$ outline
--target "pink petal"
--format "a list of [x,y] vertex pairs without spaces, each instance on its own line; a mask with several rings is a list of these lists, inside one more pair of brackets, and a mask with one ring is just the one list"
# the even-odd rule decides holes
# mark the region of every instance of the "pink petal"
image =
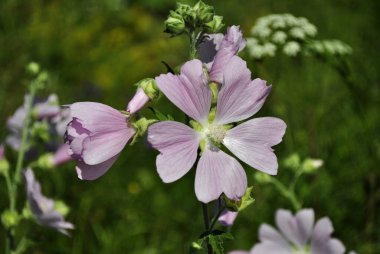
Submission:
[[281,141],[286,129],[286,124],[281,119],[270,117],[259,118],[253,119],[239,125],[228,131],[223,141],[224,145],[241,160],[251,166],[266,173],[273,175],[277,174],[278,165],[276,156],[273,152],[271,146],[278,144]]
[[136,93],[129,103],[128,102],[127,111],[131,114],[133,114],[140,110],[149,100],[149,97],[145,94],[144,90],[140,87],[137,91]]
[[[290,241],[299,246],[304,246],[304,245],[307,241],[309,237],[303,230],[300,226],[302,222],[296,220],[296,216],[294,218],[290,211],[281,209],[279,209],[276,214],[276,223],[278,227],[286,238]],[[312,220],[311,227],[310,231],[311,230],[313,225],[313,221]],[[305,224],[309,224],[309,220],[308,222]],[[309,227],[310,225],[306,226]]]
[[251,80],[251,73],[247,67],[245,61],[235,55],[229,62],[225,68],[224,73],[224,80],[218,98],[216,118],[216,122],[220,124],[226,124],[239,121],[244,120],[252,116],[260,110],[271,90],[271,86],[266,86],[266,81],[259,79]]
[[127,127],[125,122],[125,128],[111,132],[100,133],[86,138],[83,143],[83,151],[82,156],[85,163],[89,165],[94,165],[99,164],[115,156],[120,153],[127,143],[131,137],[135,134],[135,129]]
[[299,211],[296,213],[295,218],[298,228],[298,230],[300,234],[299,240],[301,245],[305,245],[310,238],[311,236],[314,224],[314,213],[313,209],[303,209]]
[[105,174],[110,168],[118,158],[118,155],[117,155],[97,165],[88,165],[83,162],[78,162],[76,169],[78,176],[79,179],[84,180],[94,180]]
[[331,237],[334,229],[331,222],[329,218],[325,217],[319,220],[318,220],[315,226],[312,234],[311,247],[311,254],[342,254],[345,252],[345,248],[342,243],[338,240]]
[[176,181],[187,173],[191,169],[195,162],[197,157],[197,151],[199,144],[199,138],[197,133],[191,128],[181,123],[172,121],[165,121],[151,125],[148,130],[148,140],[154,148],[160,151],[156,161],[157,170],[162,180],[166,183]]
[[108,132],[112,132],[117,130],[126,129],[126,116],[117,110],[107,105],[99,103],[93,102],[78,102],[70,105],[70,113],[72,118],[77,118],[84,128],[90,131],[92,134]]
[[53,156],[53,164],[56,166],[60,165],[73,159],[71,157],[69,154],[69,150],[70,148],[68,144],[62,144],[57,150]]
[[243,196],[247,187],[247,178],[244,170],[237,160],[220,150],[211,150],[207,148],[203,153],[199,161],[196,172],[195,185],[195,190],[198,200],[204,203],[207,203],[218,198],[223,192],[229,199],[238,200]]
[[263,243],[256,244],[250,252],[250,254],[291,254],[293,253],[290,247],[284,248],[285,247],[279,244],[270,242],[271,243],[265,242]]
[[181,69],[181,75],[177,76],[170,73],[168,74],[163,74],[156,78],[157,85],[167,98],[179,108],[188,115],[199,122],[203,123],[207,121],[208,114],[211,106],[211,100],[212,94],[207,82],[207,79],[203,71],[202,64],[199,60],[192,60],[184,64]]
[[233,225],[236,218],[238,214],[238,212],[235,212],[226,210],[226,211],[223,212],[218,219],[219,222],[224,226],[231,226]]
[[219,49],[215,56],[214,62],[211,68],[210,72],[209,77],[211,81],[215,81],[219,83],[223,83],[223,73],[224,69],[229,61],[234,56],[241,50],[245,47],[245,42],[243,39],[242,33],[238,26],[232,26],[227,29],[227,33],[224,37],[219,47]]
[[259,229],[259,237],[260,241],[264,243],[264,242],[276,244],[280,245],[285,249],[289,249],[289,244],[279,232],[271,226],[267,224],[262,224]]
[[250,254],[250,252],[241,250],[234,250],[236,251],[228,252],[228,254]]

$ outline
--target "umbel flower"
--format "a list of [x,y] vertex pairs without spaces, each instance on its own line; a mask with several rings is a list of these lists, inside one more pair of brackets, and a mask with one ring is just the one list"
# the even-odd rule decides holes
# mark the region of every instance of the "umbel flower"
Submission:
[[281,209],[279,209],[276,214],[276,224],[279,229],[279,231],[269,225],[265,224],[261,225],[259,231],[259,235],[260,243],[256,244],[249,252],[245,251],[238,251],[230,252],[230,254],[265,254],[269,253],[288,254],[342,254],[346,251],[344,245],[338,239],[330,237],[334,230],[330,220],[328,217],[320,218],[314,225],[314,213],[313,209],[303,209],[299,211],[293,216],[290,211]]
[[22,173],[25,180],[27,197],[29,204],[31,210],[37,222],[41,225],[45,226],[50,227],[64,234],[68,235],[68,229],[74,229],[74,225],[70,223],[65,221],[63,215],[57,211],[54,207],[54,200],[48,198],[43,195],[41,191],[41,187],[39,183],[36,179],[32,170],[28,169]]
[[247,185],[247,179],[244,169],[236,159],[223,151],[223,145],[242,161],[259,170],[273,175],[277,173],[278,164],[277,159],[271,147],[281,142],[287,125],[280,119],[269,117],[258,118],[247,121],[233,128],[231,124],[248,119],[260,110],[271,89],[264,80],[259,79],[251,80],[251,73],[242,59],[234,55],[223,69],[223,80],[218,96],[215,111],[211,109],[212,94],[207,77],[203,70],[202,62],[198,60],[193,60],[184,64],[179,75],[163,74],[156,78],[156,84],[169,100],[194,120],[192,128],[184,124],[173,121],[165,121],[154,124],[148,129],[148,140],[154,148],[160,151],[156,161],[157,171],[164,182],[174,182],[186,174],[196,162],[198,153],[198,147],[201,147],[201,155],[196,169],[195,192],[197,197],[201,202],[206,203],[216,199],[223,193],[230,199],[237,200],[244,195]]

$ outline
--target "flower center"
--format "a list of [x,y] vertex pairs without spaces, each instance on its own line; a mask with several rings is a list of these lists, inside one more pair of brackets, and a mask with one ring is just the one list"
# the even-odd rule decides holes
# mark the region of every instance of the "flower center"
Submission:
[[292,251],[293,254],[310,254],[310,251],[308,246],[301,247],[299,246],[293,246]]
[[226,134],[226,129],[221,125],[210,125],[207,129],[205,135],[206,133],[206,136],[213,144],[217,146],[221,144]]

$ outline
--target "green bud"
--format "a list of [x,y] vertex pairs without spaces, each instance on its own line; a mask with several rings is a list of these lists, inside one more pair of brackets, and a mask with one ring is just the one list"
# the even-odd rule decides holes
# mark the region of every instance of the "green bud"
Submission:
[[252,193],[253,188],[252,186],[247,188],[245,193],[243,197],[239,200],[232,200],[228,199],[224,194],[224,201],[226,206],[228,210],[232,211],[239,212],[245,209],[249,206],[253,204],[255,200],[254,199],[251,195]]
[[27,66],[26,68],[27,72],[31,74],[32,75],[37,75],[39,73],[40,69],[40,67],[38,63],[34,62],[30,62]]
[[154,79],[150,78],[146,78],[137,83],[137,86],[142,88],[143,89],[145,94],[152,100],[156,99],[158,98],[160,94],[160,90],[158,88],[156,83]]
[[173,36],[179,35],[185,32],[185,22],[181,14],[176,13],[178,12],[170,11],[170,13],[167,19],[164,23],[165,24],[165,28],[164,32],[171,34]]
[[37,166],[43,169],[52,169],[54,167],[53,158],[53,154],[51,153],[47,153],[39,157],[36,163]]
[[49,126],[47,122],[45,121],[41,121],[43,122],[35,122],[32,127],[31,133],[32,137],[37,137],[43,140],[44,141],[49,141],[50,139],[50,135]]
[[214,14],[215,14],[214,9],[212,6],[208,5],[201,1],[199,1],[193,8],[196,12],[198,22],[201,24],[209,22],[213,20]]
[[270,175],[264,173],[258,172],[256,172],[254,176],[255,180],[259,183],[262,184],[266,184],[271,182],[272,180]]
[[284,164],[285,167],[293,169],[293,170],[298,169],[301,163],[300,161],[300,157],[297,153],[293,153],[295,154],[292,154],[288,157],[285,159]]
[[211,34],[213,33],[217,33],[224,25],[222,21],[223,21],[223,17],[222,16],[214,15],[213,19],[209,22],[208,22],[203,25],[206,32]]
[[305,159],[301,166],[302,170],[306,173],[311,173],[315,172],[318,168],[322,167],[324,162],[320,159],[315,159],[307,158],[309,159]]
[[25,219],[32,219],[34,216],[31,210],[30,211],[29,203],[26,203],[26,204],[22,211],[22,217]]
[[9,229],[15,226],[17,226],[20,220],[20,217],[17,212],[8,210],[5,210],[2,214],[1,219],[3,226],[7,229]]
[[8,174],[9,169],[10,165],[9,167],[9,162],[4,158],[0,160],[0,174],[4,175]]
[[62,201],[60,200],[56,200],[54,203],[54,209],[58,212],[64,216],[65,216],[70,212],[70,208]]

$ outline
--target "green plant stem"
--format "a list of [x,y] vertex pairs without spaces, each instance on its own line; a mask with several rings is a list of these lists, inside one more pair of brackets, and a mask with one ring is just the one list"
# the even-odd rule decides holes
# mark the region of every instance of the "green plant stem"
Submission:
[[189,34],[190,41],[190,45],[189,56],[190,60],[194,59],[196,58],[197,50],[197,40],[195,31],[191,31]]
[[[208,207],[207,204],[201,203],[202,205],[203,214],[205,230],[206,233],[209,232],[210,224],[208,211]],[[207,251],[208,249],[208,254],[213,254],[213,251],[211,246],[207,240],[206,239]]]
[[34,84],[33,86],[33,82],[30,87],[30,91],[29,96],[26,97],[26,101],[24,105],[25,109],[25,114],[26,114],[23,126],[21,141],[20,147],[17,160],[16,167],[14,175],[13,186],[12,197],[10,201],[10,209],[11,211],[15,211],[16,205],[18,184],[20,183],[21,175],[21,170],[22,170],[25,153],[27,142],[29,127],[30,122],[31,118],[31,109],[35,94],[36,90]]
[[293,190],[286,188],[286,186],[276,179],[273,178],[271,182],[277,189],[280,193],[290,201],[292,205],[296,212],[302,208],[301,204],[298,200]]

